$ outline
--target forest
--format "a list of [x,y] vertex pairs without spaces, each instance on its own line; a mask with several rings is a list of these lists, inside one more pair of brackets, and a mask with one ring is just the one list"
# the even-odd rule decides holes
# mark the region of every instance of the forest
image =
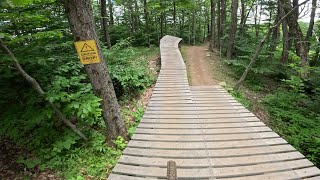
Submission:
[[[163,36],[170,35],[182,38],[182,46],[195,46],[208,44],[208,49],[217,54],[234,82],[226,84],[225,88],[242,103],[253,112],[317,166],[320,166],[320,1],[314,0],[128,0],[0,0],[0,106],[0,179],[39,179],[43,178],[56,179],[105,179],[109,175],[142,117],[149,97],[157,78],[160,66],[159,55],[159,42]],[[80,63],[74,42],[90,39],[96,40],[101,63],[86,65]],[[266,117],[260,117],[261,111]],[[254,96],[250,98],[247,92]]]

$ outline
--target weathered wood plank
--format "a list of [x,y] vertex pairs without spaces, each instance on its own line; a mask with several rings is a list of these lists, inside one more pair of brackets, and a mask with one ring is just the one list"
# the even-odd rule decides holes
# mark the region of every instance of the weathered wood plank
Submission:
[[159,135],[141,134],[137,134],[133,135],[132,139],[135,140],[156,141],[170,141],[174,142],[177,141],[181,142],[200,141],[198,142],[205,141],[220,141],[241,140],[257,139],[270,138],[276,138],[280,136],[275,133],[271,132],[264,132],[262,133],[252,133],[233,135],[235,134],[229,135],[231,134],[222,134],[213,136],[211,135]]
[[271,129],[265,126],[262,127],[257,127],[233,128],[213,129],[152,129],[138,128],[136,129],[136,133],[143,134],[158,134],[177,135],[181,134],[179,135],[186,134],[184,135],[193,134],[205,134],[209,135],[224,134],[238,134],[243,133],[262,132],[268,132],[272,131]]
[[[269,163],[283,161],[290,161],[302,159],[305,157],[301,153],[295,152],[287,152],[285,153],[277,154],[273,154],[255,155],[243,157],[237,157],[217,158],[213,159],[203,158],[194,158],[196,159],[187,158],[189,159],[177,158],[174,159],[178,168],[196,168],[211,167],[215,168],[231,166],[246,166],[259,164],[264,163]],[[171,157],[166,158],[144,157],[140,157],[127,155],[123,155],[119,160],[121,163],[129,165],[153,166],[158,167],[167,167],[167,161],[171,160]],[[314,170],[309,169],[313,172]]]
[[168,142],[146,141],[142,141],[132,140],[128,143],[128,147],[150,148],[161,149],[218,149],[239,148],[248,147],[261,146],[272,145],[287,144],[287,142],[281,138],[272,138],[270,139],[257,139],[242,141],[224,141],[222,142],[218,141],[214,142]]
[[282,145],[267,146],[255,147],[248,147],[233,149],[210,149],[198,150],[200,149],[192,150],[176,150],[154,149],[149,149],[139,148],[127,147],[123,153],[127,155],[142,156],[151,157],[174,158],[218,158],[241,157],[245,157],[255,155],[270,154],[279,153],[292,152],[296,151],[291,145],[286,144]]

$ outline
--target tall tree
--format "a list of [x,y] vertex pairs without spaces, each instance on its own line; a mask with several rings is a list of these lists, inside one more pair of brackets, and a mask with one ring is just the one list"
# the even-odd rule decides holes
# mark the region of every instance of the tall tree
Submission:
[[216,3],[215,0],[211,0],[210,2],[211,12],[210,10],[211,22],[211,29],[210,33],[211,31],[210,38],[210,47],[212,51],[213,49],[216,45],[216,30],[215,15],[215,7]]
[[[317,5],[317,0],[312,0],[312,8],[310,18],[309,25],[305,39],[307,41],[311,40],[310,39],[311,35],[312,37],[312,32],[313,30],[315,17]],[[307,43],[310,44],[309,42]]]
[[232,54],[234,49],[234,44],[235,36],[237,28],[237,14],[238,4],[238,0],[232,0],[231,8],[232,10],[231,15],[231,19],[230,30],[228,40],[227,54],[227,58],[230,59],[232,58]]
[[67,14],[71,30],[75,41],[95,40],[97,43],[98,52],[101,60],[103,60],[100,63],[85,65],[85,69],[93,87],[95,94],[102,99],[101,104],[102,112],[105,123],[107,128],[106,133],[109,140],[115,139],[117,136],[121,136],[125,137],[127,136],[125,124],[120,115],[120,110],[115,93],[111,79],[108,72],[106,64],[103,57],[97,36],[95,28],[95,24],[92,11],[91,2],[90,0],[62,0],[63,5]]
[[104,42],[110,50],[111,46],[111,42],[110,37],[108,24],[107,13],[106,9],[107,7],[106,0],[101,0],[101,5],[100,3],[101,12],[100,10],[101,14],[102,21],[101,25],[102,23],[102,27],[104,38]]
[[[297,54],[301,59],[301,64],[303,65],[307,65],[308,63],[308,46],[307,42],[304,41],[304,37],[301,29],[298,23],[298,18],[296,13],[293,13],[287,17],[288,22],[289,30],[294,37],[296,41],[296,48]],[[285,12],[286,13],[290,12],[293,8],[291,4],[290,0],[280,0]],[[297,7],[294,11],[296,12],[297,11]]]
[[[289,56],[289,48],[290,50],[289,41],[289,33],[287,19],[284,19],[281,26],[282,26],[282,50],[281,61],[283,64],[287,64]],[[279,6],[279,10],[280,12],[281,18],[285,16],[285,13],[283,8],[280,4]]]
[[113,4],[112,0],[108,0],[108,4],[109,12],[110,25],[114,25],[113,9]]
[[143,0],[144,8],[144,13],[145,23],[146,23],[145,25],[146,29],[147,39],[148,43],[147,41],[149,48],[151,44],[150,43],[150,30],[149,19],[149,15],[147,3],[147,0]]

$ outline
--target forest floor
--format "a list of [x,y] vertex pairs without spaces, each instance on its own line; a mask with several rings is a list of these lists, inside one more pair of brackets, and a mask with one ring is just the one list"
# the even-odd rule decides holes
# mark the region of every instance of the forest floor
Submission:
[[202,86],[217,85],[222,82],[226,82],[232,84],[236,81],[233,77],[233,74],[229,74],[232,72],[225,65],[221,60],[217,52],[210,52],[208,49],[208,43],[196,46],[183,46],[181,51],[187,66],[189,83],[192,86]]

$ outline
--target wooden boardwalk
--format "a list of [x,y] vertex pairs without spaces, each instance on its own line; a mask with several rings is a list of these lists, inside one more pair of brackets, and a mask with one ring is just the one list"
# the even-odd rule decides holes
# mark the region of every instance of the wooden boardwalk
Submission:
[[320,170],[284,140],[275,133],[250,112],[246,109],[222,88],[218,86],[188,86],[186,67],[177,45],[181,39],[166,35],[160,42],[161,58],[161,70],[152,97],[142,120],[131,140],[108,179],[113,180],[134,180],[157,179],[166,179],[167,161],[172,160],[176,162],[178,179],[217,179],[240,180],[291,179],[301,179],[316,180],[320,179]]

